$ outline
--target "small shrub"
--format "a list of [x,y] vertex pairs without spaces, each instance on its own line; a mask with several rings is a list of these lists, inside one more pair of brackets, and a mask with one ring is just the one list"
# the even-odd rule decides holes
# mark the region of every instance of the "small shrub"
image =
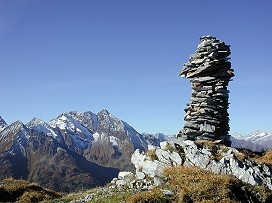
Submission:
[[198,146],[199,144],[199,147],[203,148],[207,148],[212,150],[212,149],[217,145],[212,142],[214,141],[208,140],[196,140],[195,142]]
[[177,152],[179,151],[175,148],[177,147],[172,146],[174,145],[167,144],[165,148],[165,150],[167,150],[171,152]]
[[247,156],[246,155],[246,154],[239,152],[235,153],[234,154],[235,156],[239,161],[243,161],[249,157]]
[[150,157],[152,161],[159,159],[158,158],[156,154],[156,153],[155,149],[152,149],[147,151],[147,156]]
[[228,148],[228,147],[221,145],[223,146],[219,146],[221,147],[216,151],[217,152],[213,154],[214,159],[218,161],[222,159],[223,158],[225,153],[227,153],[229,149]]

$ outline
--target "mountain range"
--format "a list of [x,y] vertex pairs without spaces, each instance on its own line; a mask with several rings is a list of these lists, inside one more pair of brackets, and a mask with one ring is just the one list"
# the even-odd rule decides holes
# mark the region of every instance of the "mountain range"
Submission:
[[232,147],[237,148],[249,149],[249,150],[257,152],[261,152],[270,149],[272,149],[272,132],[256,131],[249,134],[250,135],[242,136],[237,133],[232,134],[231,138],[232,146]]
[[89,112],[78,112],[74,111],[62,114],[47,123],[39,119],[34,118],[27,124],[17,121],[9,125],[0,116],[0,179],[8,177],[13,177],[17,179],[24,179],[33,182],[37,182],[44,186],[60,191],[69,192],[84,188],[97,186],[106,184],[121,171],[135,170],[130,160],[131,156],[135,149],[146,150],[148,144],[157,145],[166,137],[162,134],[153,135],[146,133],[140,134],[132,127],[127,123],[110,114],[107,110],[102,110],[96,114]]
[[[131,126],[127,123],[117,118],[106,110],[102,110],[96,114],[89,111],[85,112],[81,112],[73,111],[61,114],[47,123],[37,118],[33,118],[30,122],[24,124],[18,121],[8,125],[0,115],[0,179],[10,177],[27,180],[31,182],[36,182],[46,187],[59,191],[67,192],[74,191],[81,189],[104,185],[116,177],[119,171],[135,171],[134,167],[131,162],[131,156],[136,149],[146,151],[148,144],[158,146],[160,142],[168,139],[168,137],[162,133],[155,134],[145,133],[139,133]],[[270,149],[272,145],[272,133],[268,133],[260,131],[257,131],[247,136],[242,136],[235,132],[231,137],[232,147],[249,149],[253,151],[262,151],[266,149]]]

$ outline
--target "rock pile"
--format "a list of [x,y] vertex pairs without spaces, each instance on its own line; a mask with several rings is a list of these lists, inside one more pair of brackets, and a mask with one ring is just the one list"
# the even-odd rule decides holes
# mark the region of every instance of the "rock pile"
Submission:
[[[173,141],[169,141],[161,142],[159,147],[149,145],[149,151],[152,151],[156,155],[154,160],[146,153],[141,152],[137,149],[132,155],[131,160],[136,169],[135,175],[130,172],[120,172],[117,178],[113,179],[111,187],[117,187],[117,188],[125,186],[131,188],[145,190],[151,189],[155,186],[162,185],[166,181],[163,172],[167,167],[182,165],[189,167],[196,166],[218,174],[225,174],[232,175],[244,182],[254,186],[259,185],[263,185],[271,190],[272,190],[272,177],[271,179],[272,172],[270,167],[264,164],[258,164],[250,159],[240,160],[236,157],[242,154],[234,148],[222,145],[220,146],[215,145],[211,148],[205,146],[201,146],[193,141],[187,140],[183,141],[179,139],[173,139]],[[170,150],[174,148],[174,151]]]
[[[189,167],[199,167],[218,174],[224,174],[233,175],[244,183],[248,183],[254,186],[260,186],[262,185],[271,190],[272,190],[272,172],[271,167],[264,164],[259,164],[251,160],[242,158],[243,154],[234,148],[228,147],[224,145],[209,145],[213,142],[205,141],[203,145],[200,141],[194,142],[194,141],[171,138],[169,141],[161,142],[160,147],[149,145],[147,152],[142,152],[138,149],[132,154],[131,161],[135,167],[136,171],[135,173],[129,172],[120,172],[118,176],[111,181],[111,183],[104,187],[100,188],[94,193],[88,194],[79,199],[75,199],[69,203],[101,202],[99,201],[106,199],[111,195],[129,192],[130,194],[134,194],[140,191],[151,190],[158,186],[161,188],[161,192],[165,195],[170,196],[174,196],[176,191],[169,189],[167,181],[170,181],[163,173],[166,168],[181,165]],[[245,203],[249,201],[241,201]],[[244,184],[249,189],[248,185]],[[269,202],[267,201],[259,201],[262,202]],[[251,196],[254,191],[253,189]]]
[[198,139],[221,140],[227,144],[229,144],[229,117],[227,110],[229,106],[228,100],[229,94],[227,87],[230,80],[234,75],[234,71],[231,67],[231,64],[229,60],[230,50],[230,46],[212,36],[208,35],[200,38],[201,42],[197,47],[196,52],[189,57],[189,62],[185,63],[179,73],[179,76],[189,78],[192,86],[191,98],[185,109],[186,113],[184,119],[186,122],[182,130],[178,134],[178,136],[193,140]]
[[166,167],[173,166],[177,166],[182,164],[182,159],[179,154],[175,151],[171,151],[167,148],[172,147],[170,148],[175,149],[173,143],[169,143],[165,141],[160,143],[160,147],[151,145],[148,145],[148,149],[147,153],[142,152],[138,149],[136,149],[131,158],[131,162],[134,164],[136,171],[134,176],[131,172],[120,172],[117,178],[114,178],[111,182],[112,186],[118,188],[123,186],[127,186],[132,189],[149,190],[153,188],[154,186],[158,186],[162,184],[164,180],[163,172]]

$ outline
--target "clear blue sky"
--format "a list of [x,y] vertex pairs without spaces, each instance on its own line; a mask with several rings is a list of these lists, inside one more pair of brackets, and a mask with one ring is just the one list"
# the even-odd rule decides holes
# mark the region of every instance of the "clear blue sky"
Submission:
[[272,0],[253,0],[241,1],[233,0],[111,0],[0,0],[0,115],[9,123],[19,120],[26,123],[35,116],[47,122],[61,113],[74,110],[98,112],[102,109],[106,109],[119,118],[127,122],[140,132],[147,131],[152,133],[161,132],[168,134],[175,134],[183,127],[184,108],[190,97],[190,84],[188,80],[177,76],[182,65],[195,50],[201,36],[211,34],[231,45],[231,62],[236,75],[230,85],[230,119],[231,131],[246,134],[256,130],[272,131],[272,18]]

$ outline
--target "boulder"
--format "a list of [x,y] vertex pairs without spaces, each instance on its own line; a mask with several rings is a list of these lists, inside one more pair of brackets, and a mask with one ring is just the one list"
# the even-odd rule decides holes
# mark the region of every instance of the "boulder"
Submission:
[[[151,189],[156,186],[162,185],[165,180],[163,174],[165,168],[181,165],[191,167],[193,166],[208,170],[215,173],[232,175],[244,182],[253,185],[263,185],[271,190],[272,190],[272,178],[271,180],[272,171],[270,167],[264,164],[257,164],[256,162],[247,159],[243,160],[239,160],[237,157],[240,152],[234,148],[228,147],[221,144],[216,144],[209,142],[214,145],[210,148],[206,146],[190,140],[185,140],[173,138],[167,143],[161,143],[162,148],[149,146],[149,148],[153,150],[157,157],[157,159],[153,160],[149,157],[147,152],[141,152],[137,148],[130,159],[134,165],[136,170],[135,175],[131,172],[120,172],[118,178],[114,178],[111,183],[115,187],[123,187],[136,188],[144,190]],[[174,151],[168,150],[168,145],[174,146]]]

